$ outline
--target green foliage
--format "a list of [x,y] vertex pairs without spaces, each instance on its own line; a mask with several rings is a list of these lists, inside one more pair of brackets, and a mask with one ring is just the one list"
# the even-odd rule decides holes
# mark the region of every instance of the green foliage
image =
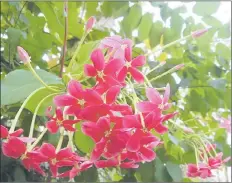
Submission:
[[90,153],[92,150],[94,146],[94,142],[90,137],[83,134],[81,130],[81,123],[80,123],[76,124],[76,126],[77,132],[75,132],[74,137],[74,142],[78,149],[79,149],[83,152],[86,153]]
[[[43,86],[32,74],[30,71],[24,70],[15,70],[8,74],[2,82],[1,85],[1,105],[8,105],[13,104],[19,102],[23,100],[28,96],[35,90]],[[38,75],[44,80],[46,84],[62,84],[61,80],[56,76],[50,73],[43,70],[37,70]]]

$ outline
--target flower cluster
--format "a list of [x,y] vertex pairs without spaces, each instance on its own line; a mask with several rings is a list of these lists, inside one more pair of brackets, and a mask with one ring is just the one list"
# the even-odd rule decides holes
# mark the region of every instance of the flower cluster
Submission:
[[[59,131],[68,133],[71,141],[66,147],[61,149],[62,139],[58,143],[57,148],[48,143],[44,143],[40,146],[36,146],[43,136],[36,139],[32,138],[21,137],[23,130],[19,129],[11,133],[7,128],[1,126],[2,151],[4,155],[14,158],[20,158],[23,164],[27,170],[34,170],[43,175],[46,175],[41,166],[42,163],[48,163],[53,177],[69,177],[71,180],[81,172],[93,166],[100,168],[110,167],[133,168],[138,168],[140,162],[148,162],[153,161],[156,157],[155,148],[163,142],[155,135],[154,131],[159,134],[163,134],[167,132],[169,128],[164,123],[177,115],[177,112],[168,113],[172,103],[169,103],[170,91],[170,86],[167,84],[162,95],[155,88],[147,87],[144,83],[146,76],[139,70],[146,62],[146,58],[143,54],[133,58],[132,53],[133,42],[128,39],[123,39],[119,36],[111,36],[102,40],[98,48],[92,51],[90,58],[93,64],[84,64],[84,71],[86,79],[91,79],[95,81],[94,86],[85,85],[85,83],[72,79],[68,82],[66,93],[54,97],[54,104],[56,105],[55,114],[51,114],[51,107],[48,107],[46,112],[48,119],[46,124],[46,128],[52,135]],[[188,177],[194,177],[199,176],[203,178],[211,176],[211,169],[217,168],[229,159],[222,160],[222,154],[220,153],[215,157],[208,158],[208,164],[188,165]],[[91,138],[95,144],[90,156],[82,157],[76,153],[72,141],[73,132],[78,133],[82,133]],[[133,82],[145,86],[146,100],[142,100],[136,93]],[[67,172],[59,172],[59,167],[71,167]],[[89,32],[95,19],[92,19],[86,27]],[[75,127],[76,123],[81,123],[81,131],[76,131]],[[28,54],[23,52],[21,56],[27,61]],[[185,128],[185,131],[192,133],[191,129]],[[175,69],[178,69],[184,65],[180,65]],[[127,91],[128,86],[132,92]],[[18,51],[22,52],[21,47]]]

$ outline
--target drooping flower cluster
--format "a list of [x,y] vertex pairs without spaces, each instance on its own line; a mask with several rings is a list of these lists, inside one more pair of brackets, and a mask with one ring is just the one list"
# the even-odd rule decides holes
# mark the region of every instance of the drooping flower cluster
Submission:
[[[46,111],[48,119],[46,124],[46,128],[52,135],[62,129],[69,133],[83,133],[91,138],[95,144],[89,158],[81,157],[74,151],[76,149],[68,147],[60,149],[61,146],[58,141],[57,148],[47,142],[39,146],[29,144],[35,140],[31,138],[19,137],[23,132],[22,128],[10,134],[5,126],[1,126],[1,138],[4,139],[2,147],[4,155],[14,158],[20,158],[26,169],[30,170],[32,169],[45,176],[45,173],[39,165],[46,162],[48,163],[53,177],[66,177],[73,178],[83,171],[93,166],[100,168],[111,167],[134,168],[138,168],[140,162],[150,162],[156,158],[155,147],[162,143],[160,139],[154,135],[153,130],[160,134],[166,133],[169,129],[164,123],[175,116],[178,112],[166,113],[171,106],[169,102],[170,92],[170,87],[168,83],[162,96],[155,88],[149,87],[145,89],[147,100],[143,101],[137,96],[133,87],[130,83],[132,83],[131,78],[139,84],[143,84],[145,77],[139,69],[145,64],[146,58],[142,54],[132,59],[132,41],[128,39],[123,39],[119,36],[114,36],[103,39],[99,47],[92,52],[90,56],[92,63],[84,65],[84,72],[87,78],[93,78],[97,83],[91,87],[87,87],[81,82],[71,79],[67,85],[67,92],[63,94],[54,97],[54,104],[56,105],[55,114],[51,116],[51,107]],[[205,177],[210,175],[210,169],[216,168],[226,160],[221,160],[220,153],[217,157],[209,159],[208,166],[198,165],[189,165],[188,170],[188,176],[193,177],[198,176]],[[70,167],[70,170],[63,172],[59,172],[59,167]],[[133,91],[133,97],[126,91],[126,87],[132,87]],[[75,124],[81,122],[81,131],[76,131]],[[127,98],[130,102],[120,98]],[[89,22],[90,28],[93,22]],[[102,52],[106,50],[106,55]],[[25,143],[29,143],[27,147]]]

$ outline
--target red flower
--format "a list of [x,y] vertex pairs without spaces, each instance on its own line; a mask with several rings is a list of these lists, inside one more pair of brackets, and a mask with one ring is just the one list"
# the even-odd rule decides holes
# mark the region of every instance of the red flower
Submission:
[[105,63],[104,56],[101,50],[99,49],[97,49],[93,51],[91,55],[91,59],[93,63],[93,65],[87,64],[84,67],[85,74],[88,76],[95,77],[96,77],[96,80],[100,83],[106,83],[110,86],[119,85],[121,84],[116,80],[116,72],[122,68],[123,64],[123,62],[119,59],[113,59],[111,60],[107,63]]
[[134,161],[121,162],[116,158],[111,158],[113,159],[103,160],[99,160],[95,162],[95,166],[98,168],[102,168],[111,167],[120,166],[122,168],[138,168],[139,166],[137,163],[136,165]]
[[221,152],[222,153],[218,153],[215,158],[210,157],[208,161],[208,165],[213,169],[217,169],[218,168],[224,163],[228,162],[229,161],[231,157],[225,158],[227,159],[222,160],[223,153]]
[[26,145],[19,139],[16,137],[12,136],[6,141],[8,142],[3,142],[2,145],[2,151],[5,156],[11,157],[16,159],[20,157],[25,153],[26,149]]
[[65,113],[70,115],[74,114],[77,116],[78,116],[81,110],[87,106],[101,104],[102,102],[101,96],[95,91],[91,89],[89,89],[83,90],[81,85],[78,81],[72,80],[70,80],[68,84],[67,91],[68,89],[68,94],[65,94],[54,97],[54,102],[57,106],[61,106],[61,107],[65,106],[69,106]]
[[199,175],[200,177],[204,179],[212,176],[212,173],[210,167],[208,165],[201,163],[199,165],[199,171],[198,169]]
[[[145,56],[141,55],[133,59],[132,58],[132,54],[130,53],[129,54],[125,54],[125,58],[126,60],[124,64],[124,66],[120,71],[118,75],[118,79],[120,82],[124,82],[125,79],[128,72],[131,74],[135,81],[138,81],[136,82],[140,83],[144,82],[144,77],[142,73],[136,68],[142,66],[145,64],[146,60]],[[126,52],[130,52],[132,51],[130,50],[126,50]]]
[[47,157],[43,156],[40,152],[33,150],[35,151],[29,152],[25,153],[27,154],[22,155],[21,160],[22,158],[22,163],[27,170],[30,171],[32,169],[33,169],[37,172],[44,176],[45,176],[45,173],[40,166],[40,163],[45,162],[47,161]]
[[56,111],[56,117],[51,117],[49,114],[50,119],[46,124],[46,126],[48,129],[50,133],[57,133],[58,130],[62,125],[66,130],[71,131],[75,131],[76,129],[71,126],[79,121],[75,120],[65,120],[63,117],[63,111],[59,108],[57,108]]
[[162,97],[159,93],[155,88],[147,88],[146,91],[146,95],[149,100],[150,101],[140,102],[137,105],[138,110],[144,113],[147,112],[155,112],[159,113],[159,112],[167,109],[170,108],[171,104],[168,103],[169,98],[170,94],[170,88],[169,83],[166,87],[164,95]]
[[90,122],[84,122],[82,126],[82,129],[83,133],[91,137],[96,143],[96,144],[91,156],[91,160],[94,161],[98,159],[104,152],[108,152],[111,156],[113,156],[117,154],[125,147],[127,135],[122,131],[119,130],[121,129],[114,129],[114,123],[110,123],[110,118],[106,117],[102,117],[96,122],[98,123]]
[[6,139],[10,137],[16,137],[20,136],[23,132],[23,128],[22,130],[21,128],[11,133],[9,133],[8,129],[2,125],[1,126],[1,131],[0,135],[2,135],[0,137]]
[[101,49],[108,48],[108,52],[107,53],[113,58],[117,58],[123,61],[124,61],[126,54],[131,54],[132,44],[133,44],[131,40],[129,39],[122,39],[120,36],[116,35],[115,36],[107,37],[102,40],[100,46]]
[[187,176],[190,177],[197,177],[201,174],[198,172],[198,168],[197,165],[193,164],[188,164],[187,171]]
[[70,148],[66,148],[62,149],[58,152],[56,152],[55,148],[53,145],[46,143],[45,143],[40,147],[39,151],[43,156],[47,157],[53,177],[57,177],[58,167],[68,166],[72,166],[74,165],[73,156],[75,156],[73,152],[72,152]]
[[93,163],[90,161],[86,161],[81,163],[80,162],[76,162],[71,170],[69,170],[58,175],[58,177],[70,177],[68,178],[72,179],[76,176],[80,174],[79,173],[92,167]]

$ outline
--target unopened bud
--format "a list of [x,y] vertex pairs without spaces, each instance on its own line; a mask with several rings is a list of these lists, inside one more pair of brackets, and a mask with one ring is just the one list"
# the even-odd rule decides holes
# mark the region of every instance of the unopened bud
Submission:
[[177,70],[179,70],[186,65],[182,64],[178,64],[180,65],[176,65],[174,68]]
[[207,32],[208,32],[208,29],[203,29],[199,30],[192,32],[192,36],[193,38],[197,38],[201,36]]
[[166,61],[163,61],[160,63],[162,67],[164,65],[166,64]]
[[28,54],[22,47],[18,46],[17,45],[17,50],[20,60],[23,61],[24,64],[29,64],[27,63],[31,62],[30,57]]
[[96,21],[95,16],[94,18],[93,16],[89,18],[86,25],[86,32],[89,32],[93,27]]
[[191,128],[185,127],[184,130],[184,132],[189,133],[194,133],[194,132]]

